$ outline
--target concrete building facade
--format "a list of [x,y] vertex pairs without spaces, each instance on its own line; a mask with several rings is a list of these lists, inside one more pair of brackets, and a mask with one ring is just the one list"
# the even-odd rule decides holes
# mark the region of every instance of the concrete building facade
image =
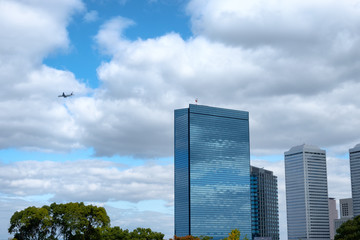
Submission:
[[352,218],[354,217],[353,206],[353,202],[352,198],[348,198],[344,199],[340,199],[339,201],[340,213],[340,218]]
[[326,152],[318,147],[304,144],[303,145],[292,147],[289,151],[285,152],[285,172],[287,216],[288,240],[330,240],[329,214],[327,176],[326,159]]
[[336,208],[336,202],[335,198],[329,198],[329,219],[330,235],[330,239],[333,240],[336,232],[335,225],[335,220],[338,219],[338,212]]
[[339,201],[340,215],[340,219],[338,219],[334,220],[334,222],[335,232],[341,225],[354,217],[353,210],[353,203],[352,198],[348,198],[344,199],[340,199]]

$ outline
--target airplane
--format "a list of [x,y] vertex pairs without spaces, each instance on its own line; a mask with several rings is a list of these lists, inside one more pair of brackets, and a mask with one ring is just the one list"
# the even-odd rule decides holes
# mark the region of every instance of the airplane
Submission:
[[63,94],[58,96],[58,97],[62,97],[66,98],[67,97],[71,97],[73,95],[73,91],[70,95],[69,93],[68,95],[63,92]]

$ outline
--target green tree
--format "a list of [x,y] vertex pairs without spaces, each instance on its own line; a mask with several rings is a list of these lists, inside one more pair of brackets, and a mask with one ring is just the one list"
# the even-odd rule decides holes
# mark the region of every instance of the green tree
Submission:
[[104,240],[130,240],[130,235],[128,230],[122,230],[120,227],[116,226],[114,227],[108,227],[102,232],[102,236],[101,239]]
[[98,207],[90,205],[86,206],[82,203],[76,203],[58,204],[54,203],[50,205],[53,215],[53,225],[58,233],[68,240],[77,239],[98,240],[101,235],[101,231],[110,225],[110,219],[107,215],[106,210],[102,207]]
[[24,210],[19,212],[15,212],[11,218],[10,221],[9,233],[15,233],[15,238],[22,240],[27,240],[36,239],[41,240],[46,239],[50,236],[51,224],[51,217],[47,209],[43,207],[41,208],[29,207]]
[[196,237],[189,235],[181,237],[179,237],[175,235],[174,238],[175,239],[169,239],[172,240],[200,240],[200,238],[198,237]]
[[189,235],[183,237],[179,237],[175,235],[174,238],[175,239],[169,239],[172,240],[209,240],[213,239],[213,237],[205,236],[196,237]]
[[159,232],[151,232],[153,231],[149,228],[136,228],[128,235],[130,235],[130,239],[143,240],[161,240],[164,238],[164,234],[163,234]]
[[58,204],[54,203],[49,206],[46,205],[40,208],[34,207],[29,207],[21,211],[14,213],[10,220],[10,226],[8,230],[10,234],[14,234],[14,240],[98,240],[162,240],[165,235],[159,232],[154,232],[149,228],[137,228],[130,232],[127,230],[123,230],[119,227],[110,227],[110,220],[104,208],[90,205],[86,206],[83,202],[79,203],[74,203]]
[[[240,240],[241,235],[239,230],[237,229],[232,230],[229,234],[229,237],[228,237],[223,240]],[[244,240],[248,240],[247,236],[245,235],[246,236],[242,239]]]
[[355,217],[355,218],[344,223],[337,229],[337,233],[335,236],[335,240],[349,240],[360,239],[360,216]]
[[90,205],[86,206],[82,203],[76,203],[58,204],[54,203],[49,206],[44,206],[41,208],[29,207],[19,212],[14,213],[10,220],[10,226],[8,230],[10,234],[15,233],[14,237],[20,240],[30,240],[34,239],[39,240],[56,240],[60,238],[67,240],[80,240],[84,239],[89,240],[97,240],[101,238],[101,234],[104,229],[110,225],[110,220],[104,208]]
[[137,228],[130,232],[127,230],[123,230],[119,227],[111,227],[113,228],[108,227],[103,231],[101,236],[101,240],[161,240],[164,238],[164,234],[158,232],[154,232],[149,228]]

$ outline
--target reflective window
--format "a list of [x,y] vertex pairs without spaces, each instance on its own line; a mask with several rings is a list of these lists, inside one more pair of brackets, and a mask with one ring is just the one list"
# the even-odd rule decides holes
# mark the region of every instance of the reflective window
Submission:
[[190,105],[188,109],[175,110],[175,231],[178,236],[186,235],[187,226],[181,226],[188,224],[190,234],[194,236],[206,235],[219,239],[225,238],[232,229],[239,228],[243,237],[246,233],[251,239],[251,213],[250,190],[250,165],[249,142],[249,125],[247,112],[196,105]]

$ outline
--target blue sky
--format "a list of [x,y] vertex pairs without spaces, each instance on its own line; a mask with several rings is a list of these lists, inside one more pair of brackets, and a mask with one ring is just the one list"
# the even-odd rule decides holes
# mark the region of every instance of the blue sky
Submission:
[[94,38],[100,26],[106,21],[113,17],[120,16],[133,21],[133,25],[124,32],[125,37],[130,40],[154,38],[170,32],[176,32],[186,39],[192,36],[189,17],[186,13],[186,1],[182,0],[170,1],[154,1],[142,0],[138,1],[85,1],[87,10],[93,16],[87,20],[83,13],[75,14],[67,29],[71,43],[70,49],[66,51],[49,55],[43,62],[52,67],[71,71],[80,79],[93,88],[99,87],[99,82],[95,71],[102,61],[109,60],[108,56],[101,54],[99,50],[94,43]]
[[[315,3],[309,0],[257,0],[251,1],[219,0],[112,0],[90,1],[72,0],[60,1],[2,0],[0,6],[0,117],[0,238],[7,238],[7,227],[12,213],[32,205],[39,206],[53,202],[83,201],[105,207],[113,224],[124,228],[149,227],[170,237],[173,233],[173,110],[186,107],[198,97],[200,104],[250,111],[251,161],[253,165],[271,170],[279,178],[279,200],[281,240],[287,240],[283,153],[293,146],[305,143],[316,145],[327,150],[329,196],[339,198],[351,197],[348,156],[348,149],[359,143],[360,95],[359,67],[360,47],[360,9],[357,0],[320,0]],[[73,97],[64,99],[56,97],[63,92],[75,92]]]

